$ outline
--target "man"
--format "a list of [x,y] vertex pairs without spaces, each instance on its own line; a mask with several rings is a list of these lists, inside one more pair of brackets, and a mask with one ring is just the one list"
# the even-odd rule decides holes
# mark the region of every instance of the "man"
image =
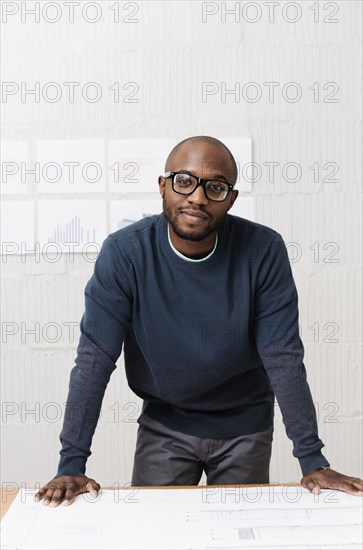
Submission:
[[167,159],[164,176],[158,178],[164,213],[140,221],[110,235],[104,242],[85,292],[85,312],[80,323],[81,333],[76,362],[71,374],[70,389],[61,439],[61,457],[56,477],[37,493],[36,499],[53,506],[72,503],[75,495],[88,491],[95,497],[100,487],[96,481],[85,476],[85,468],[105,389],[124,344],[126,374],[130,387],[144,402],[139,424],[132,481],[132,485],[197,485],[204,469],[208,484],[268,484],[273,425],[274,395],[279,402],[287,432],[303,472],[302,485],[317,494],[321,488],[334,488],[358,495],[363,494],[363,481],[331,470],[321,451],[323,444],[318,436],[315,411],[303,362],[303,348],[298,329],[298,298],[284,242],[277,232],[265,226],[227,214],[239,194],[235,187],[237,169],[232,154],[222,142],[207,136],[196,136],[178,143]]

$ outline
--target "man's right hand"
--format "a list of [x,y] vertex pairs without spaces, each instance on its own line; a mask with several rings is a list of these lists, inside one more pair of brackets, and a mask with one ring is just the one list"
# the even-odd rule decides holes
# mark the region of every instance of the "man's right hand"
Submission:
[[89,492],[92,498],[96,498],[99,490],[100,490],[100,486],[96,481],[85,476],[62,476],[53,479],[37,492],[34,498],[36,502],[40,502],[43,498],[43,505],[48,505],[52,507],[56,507],[61,503],[64,505],[69,505],[73,503],[75,496],[84,493]]

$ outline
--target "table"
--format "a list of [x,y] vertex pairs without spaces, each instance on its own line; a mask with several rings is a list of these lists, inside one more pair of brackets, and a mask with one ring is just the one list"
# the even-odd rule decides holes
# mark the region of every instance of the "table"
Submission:
[[[260,486],[252,485],[232,485],[160,487],[120,487],[102,488],[97,499],[91,499],[88,494],[80,495],[71,506],[48,507],[34,502],[35,490],[22,487],[12,508],[2,521],[2,541],[4,550],[18,548],[22,550],[119,550],[191,550],[277,550],[361,550],[362,534],[362,498],[331,490],[324,490],[318,495],[314,495],[296,483],[287,485],[273,484]],[[2,494],[5,507],[14,499],[16,490],[10,486]]]
[[[0,489],[1,504],[0,505],[0,520],[2,520],[15,498],[19,490],[12,490]],[[145,489],[200,489],[202,488],[199,486],[153,486],[151,487],[139,487]],[[228,487],[250,487],[245,485],[240,485],[238,486],[225,486]],[[110,489],[110,487],[103,487],[103,489]],[[215,488],[219,486],[208,486]],[[120,490],[124,490],[122,487]]]

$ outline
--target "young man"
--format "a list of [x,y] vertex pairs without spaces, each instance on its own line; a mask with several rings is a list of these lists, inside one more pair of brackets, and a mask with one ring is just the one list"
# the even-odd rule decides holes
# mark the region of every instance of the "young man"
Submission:
[[298,298],[284,241],[274,229],[227,214],[239,194],[235,188],[237,169],[232,155],[223,143],[208,136],[197,136],[178,143],[167,159],[164,175],[158,178],[164,213],[140,221],[109,236],[104,242],[92,276],[85,289],[85,312],[80,323],[81,333],[75,366],[72,371],[64,426],[60,437],[62,444],[61,457],[56,477],[37,493],[36,499],[53,506],[72,503],[75,495],[88,491],[95,497],[100,487],[96,481],[85,476],[85,468],[105,389],[123,345],[127,378],[131,389],[144,400],[139,426],[132,481],[132,485],[197,485],[204,469],[209,484],[268,484],[273,426],[274,396],[278,400],[288,436],[294,443],[294,456],[298,458],[303,474],[302,484],[314,493],[322,488],[334,488],[354,494],[363,494],[363,481],[332,471],[321,451],[323,444],[318,436],[315,411],[307,380],[303,359],[304,351],[298,328]]

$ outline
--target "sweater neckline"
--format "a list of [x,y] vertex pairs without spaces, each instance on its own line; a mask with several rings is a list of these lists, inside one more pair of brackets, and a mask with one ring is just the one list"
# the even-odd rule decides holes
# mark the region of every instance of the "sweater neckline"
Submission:
[[192,263],[198,263],[203,262],[209,259],[214,253],[216,249],[218,242],[218,232],[216,233],[216,237],[214,246],[210,253],[206,256],[201,258],[196,259],[188,257],[184,255],[179,251],[175,248],[171,240],[170,233],[170,223],[167,223],[167,231],[168,241],[171,248],[176,255],[184,260],[184,261]]
[[227,214],[218,229],[218,236],[215,247],[211,253],[206,257],[201,259],[203,261],[188,261],[187,259],[176,254],[170,245],[168,234],[168,221],[164,213],[161,213],[159,218],[158,231],[159,234],[158,239],[161,245],[161,249],[164,256],[174,264],[189,271],[191,270],[196,271],[207,269],[216,263],[221,257],[225,244],[226,220]]

